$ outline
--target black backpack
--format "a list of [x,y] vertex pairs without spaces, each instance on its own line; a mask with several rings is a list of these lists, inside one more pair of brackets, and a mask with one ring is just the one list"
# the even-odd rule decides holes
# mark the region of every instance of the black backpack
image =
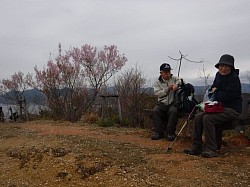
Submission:
[[176,105],[179,111],[181,112],[190,113],[192,110],[198,103],[194,97],[194,94],[195,90],[193,85],[189,83],[184,83],[182,79],[182,85],[178,91],[177,90],[175,98],[176,102]]

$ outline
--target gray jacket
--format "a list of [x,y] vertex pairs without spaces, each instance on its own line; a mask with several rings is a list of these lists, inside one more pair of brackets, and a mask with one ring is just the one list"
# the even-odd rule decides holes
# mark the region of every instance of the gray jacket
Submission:
[[170,79],[169,80],[165,80],[160,77],[159,78],[155,83],[153,87],[154,87],[154,94],[158,97],[158,101],[163,103],[167,105],[171,105],[174,102],[175,98],[175,91],[169,89],[169,85],[176,84],[181,85],[181,79],[172,75]]

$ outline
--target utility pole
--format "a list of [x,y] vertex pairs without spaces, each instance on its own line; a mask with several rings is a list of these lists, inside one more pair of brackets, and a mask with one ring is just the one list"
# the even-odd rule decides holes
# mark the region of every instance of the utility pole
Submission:
[[181,67],[182,61],[182,59],[184,59],[189,62],[196,63],[203,63],[203,60],[199,61],[193,61],[186,58],[187,56],[188,55],[183,55],[179,49],[179,52],[181,56],[179,59],[176,59],[169,56],[168,57],[173,60],[178,61],[179,61],[178,76],[179,77]]

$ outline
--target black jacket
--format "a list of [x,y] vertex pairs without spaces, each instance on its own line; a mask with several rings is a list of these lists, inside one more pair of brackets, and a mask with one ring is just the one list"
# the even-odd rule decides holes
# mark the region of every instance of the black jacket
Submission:
[[214,93],[214,99],[215,101],[222,102],[223,107],[231,108],[235,110],[240,113],[241,113],[242,107],[241,88],[241,83],[239,78],[236,72],[234,71],[231,72],[231,73],[225,76],[221,75],[218,71],[211,87],[211,88],[215,87],[217,88],[215,92]]

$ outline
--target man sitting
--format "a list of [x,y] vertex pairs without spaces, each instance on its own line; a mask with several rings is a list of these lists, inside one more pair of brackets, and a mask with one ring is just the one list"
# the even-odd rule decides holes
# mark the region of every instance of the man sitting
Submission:
[[168,141],[172,141],[176,138],[176,134],[175,133],[178,120],[178,110],[174,103],[175,99],[175,92],[177,91],[178,87],[181,83],[180,78],[176,77],[171,74],[171,70],[172,70],[169,64],[165,63],[163,63],[160,67],[160,75],[157,81],[155,82],[154,87],[154,92],[157,97],[158,97],[158,101],[156,105],[153,109],[153,113],[152,117],[155,130],[154,134],[151,137],[152,140],[156,140],[164,138],[165,121],[167,118],[167,139]]

